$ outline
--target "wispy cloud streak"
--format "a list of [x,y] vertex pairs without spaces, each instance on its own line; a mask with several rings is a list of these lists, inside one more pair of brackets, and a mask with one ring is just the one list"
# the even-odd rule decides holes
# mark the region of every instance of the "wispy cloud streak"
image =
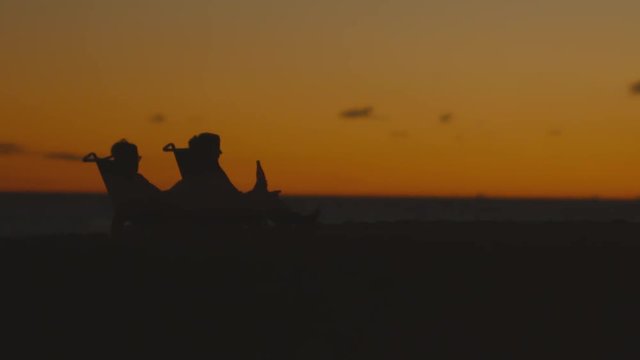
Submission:
[[150,119],[150,122],[156,124],[161,124],[165,122],[167,120],[165,115],[161,113],[157,113],[153,115],[152,115]]
[[369,106],[365,107],[359,108],[353,108],[347,109],[341,112],[340,116],[346,119],[354,119],[371,118],[373,114],[373,107]]
[[450,123],[453,119],[453,114],[451,113],[445,113],[440,115],[439,120],[442,124],[446,124]]
[[24,148],[20,145],[15,143],[0,143],[0,156],[4,156],[22,154],[26,152]]
[[80,161],[82,158],[82,156],[78,154],[66,152],[48,152],[43,154],[43,157],[47,159],[53,160],[72,161]]

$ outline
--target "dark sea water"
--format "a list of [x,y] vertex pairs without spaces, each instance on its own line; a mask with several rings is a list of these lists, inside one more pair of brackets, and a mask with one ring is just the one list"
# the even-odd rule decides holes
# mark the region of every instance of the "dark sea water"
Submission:
[[[529,222],[552,221],[591,221],[602,222],[619,221],[640,222],[640,201],[582,200],[531,200],[476,198],[368,198],[342,197],[286,197],[284,199],[295,209],[307,213],[318,207],[322,211],[320,221],[326,223],[394,221],[508,221]],[[108,231],[111,211],[111,205],[106,195],[92,194],[54,194],[0,193],[0,237],[9,237],[59,233],[88,233]]]

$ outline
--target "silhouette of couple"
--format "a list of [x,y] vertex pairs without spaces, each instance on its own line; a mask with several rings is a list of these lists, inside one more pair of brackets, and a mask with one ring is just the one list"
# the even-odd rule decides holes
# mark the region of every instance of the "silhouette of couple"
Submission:
[[279,191],[269,191],[266,177],[259,161],[257,162],[256,183],[251,191],[243,193],[234,186],[220,165],[219,159],[222,152],[220,148],[220,136],[210,133],[203,133],[190,138],[186,159],[181,160],[188,163],[188,172],[183,171],[182,167],[187,165],[178,163],[181,167],[182,179],[167,191],[161,191],[138,172],[141,158],[136,145],[123,139],[111,147],[111,165],[109,181],[104,180],[116,208],[112,225],[112,232],[119,233],[125,222],[134,219],[156,220],[161,214],[165,216],[168,210],[178,209],[185,213],[198,216],[211,217],[241,218],[249,215],[278,224],[314,222],[318,214],[302,215],[291,210],[278,197]]

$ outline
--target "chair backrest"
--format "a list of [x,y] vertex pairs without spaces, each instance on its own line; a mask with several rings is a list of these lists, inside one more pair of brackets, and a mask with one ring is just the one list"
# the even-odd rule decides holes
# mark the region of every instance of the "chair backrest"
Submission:
[[163,152],[171,152],[174,154],[178,167],[181,177],[184,179],[192,177],[198,173],[196,166],[191,153],[188,148],[176,148],[173,143],[169,143],[163,147]]
[[105,186],[110,197],[113,198],[114,194],[116,190],[113,184],[113,177],[116,173],[116,169],[114,161],[112,156],[102,158],[98,157],[95,153],[90,153],[83,158],[81,161],[89,163],[89,162],[96,163]]
[[113,205],[113,214],[111,226],[111,234],[115,236],[120,236],[124,228],[126,221],[130,221],[132,219],[131,214],[128,210],[128,206],[120,202],[120,199],[126,191],[121,180],[119,184],[116,180],[118,176],[118,169],[114,160],[111,156],[103,158],[98,157],[95,153],[91,153],[82,158],[83,162],[91,163],[90,162],[96,163],[103,181],[107,190],[108,195]]

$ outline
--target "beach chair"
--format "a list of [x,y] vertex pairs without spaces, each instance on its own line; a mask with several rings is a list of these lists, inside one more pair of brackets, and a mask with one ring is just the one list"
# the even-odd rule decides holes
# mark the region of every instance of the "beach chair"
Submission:
[[[191,218],[211,224],[216,224],[220,225],[225,224],[255,224],[260,222],[261,215],[252,209],[246,208],[236,208],[220,209],[213,208],[209,209],[190,213]],[[192,154],[188,148],[177,148],[173,143],[169,143],[161,149],[165,152],[169,152],[173,153],[182,179],[189,179],[197,176],[201,174],[201,169],[193,159]]]
[[113,212],[111,224],[111,232],[112,236],[120,236],[123,232],[126,224],[141,222],[151,216],[148,206],[144,208],[140,206],[136,207],[131,202],[126,200],[126,187],[124,187],[122,182],[115,181],[118,174],[118,170],[112,156],[102,158],[91,152],[81,160],[86,163],[95,163],[97,166],[106,189],[112,204]]
[[112,178],[115,171],[115,165],[114,167],[113,157],[109,156],[110,157],[99,158],[96,154],[92,152],[87,155],[81,160],[86,163],[96,163],[97,166],[106,189],[109,196],[112,197],[115,190],[113,185]]
[[[256,182],[252,190],[247,193],[247,200],[253,205],[243,209],[226,209],[221,213],[211,210],[209,216],[212,221],[223,219],[222,222],[232,222],[259,223],[265,221],[264,209],[260,209],[259,203],[274,203],[278,200],[281,190],[271,191],[267,190],[267,181],[265,173],[261,165],[260,161],[256,161]],[[172,142],[163,147],[163,152],[172,152],[175,157],[181,177],[185,179],[198,175],[199,169],[194,161],[188,148],[177,148]]]
[[[188,178],[197,174],[197,168],[190,155],[188,148],[177,148],[172,142],[163,147],[163,152],[171,152],[174,154],[179,171],[182,178]],[[266,177],[261,165],[260,161],[256,161],[256,182],[252,191],[250,192],[255,192],[261,189],[267,189],[267,182]],[[268,191],[266,196],[273,197],[277,197],[281,193],[280,189],[275,191]]]
[[93,152],[83,157],[82,161],[86,163],[95,163],[97,166],[113,207],[113,213],[111,225],[111,231],[112,235],[120,234],[126,221],[127,221],[123,215],[123,211],[114,199],[116,197],[117,187],[114,186],[113,177],[116,173],[114,161],[112,156],[101,158],[94,153]]
[[[297,214],[290,210],[279,200],[280,190],[269,191],[265,173],[261,165],[260,161],[256,161],[256,182],[252,190],[245,194],[247,201],[251,204],[248,208],[216,210],[211,210],[206,216],[211,222],[234,223],[245,223],[249,224],[264,223],[269,218],[277,218],[278,222],[291,224],[300,223],[315,223],[319,212],[317,211],[309,215],[305,215]],[[188,148],[177,148],[172,142],[163,147],[163,152],[171,152],[174,154],[180,174],[184,180],[198,175],[199,171],[197,165],[194,161]],[[202,217],[204,214],[192,214],[197,217]],[[280,209],[274,208],[276,204],[280,205]],[[271,204],[264,207],[265,204]]]

